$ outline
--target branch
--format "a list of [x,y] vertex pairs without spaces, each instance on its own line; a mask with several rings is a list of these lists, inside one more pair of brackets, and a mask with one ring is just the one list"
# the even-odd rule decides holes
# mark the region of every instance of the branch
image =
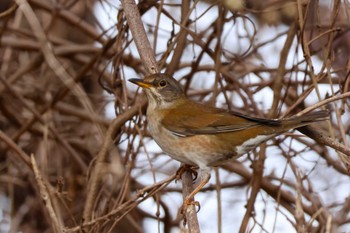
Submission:
[[122,0],[122,4],[128,24],[137,48],[144,66],[146,69],[147,74],[159,73],[159,71],[156,60],[155,61],[155,56],[150,44],[142,22],[138,7],[133,0]]
[[[196,207],[195,205],[189,205],[186,210],[182,210],[184,215],[186,215],[185,218],[188,223],[188,227],[189,233],[200,233],[200,230],[197,216]],[[182,175],[181,178],[183,186],[183,198],[185,199],[193,190],[193,180],[191,171],[187,168]],[[192,200],[190,201],[195,201],[193,200]],[[183,223],[186,224],[186,222]]]
[[334,149],[339,152],[340,152],[339,155],[341,160],[344,164],[346,167],[348,171],[349,174],[350,172],[350,148],[345,146],[329,137],[325,136],[319,132],[318,131],[318,130],[311,126],[305,126],[303,127],[297,129],[297,130],[302,133],[306,135],[316,141],[318,144],[322,145],[326,145]]

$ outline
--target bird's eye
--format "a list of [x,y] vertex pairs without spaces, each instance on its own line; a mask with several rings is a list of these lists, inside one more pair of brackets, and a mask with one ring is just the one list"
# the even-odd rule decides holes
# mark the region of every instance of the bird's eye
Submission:
[[161,87],[165,87],[167,84],[168,83],[164,80],[161,80],[159,83],[160,88]]

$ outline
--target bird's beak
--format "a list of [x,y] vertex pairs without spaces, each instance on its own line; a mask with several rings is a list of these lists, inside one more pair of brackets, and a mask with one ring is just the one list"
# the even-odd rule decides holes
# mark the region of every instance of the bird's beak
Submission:
[[148,90],[151,86],[152,88],[152,83],[150,83],[146,82],[141,79],[130,79],[127,81],[129,81],[143,88],[147,88]]

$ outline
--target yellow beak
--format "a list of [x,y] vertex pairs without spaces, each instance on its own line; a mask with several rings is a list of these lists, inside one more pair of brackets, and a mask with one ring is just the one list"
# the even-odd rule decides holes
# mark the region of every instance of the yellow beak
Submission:
[[153,86],[152,83],[145,82],[141,79],[130,79],[127,81],[129,81],[143,88],[147,88],[148,89]]

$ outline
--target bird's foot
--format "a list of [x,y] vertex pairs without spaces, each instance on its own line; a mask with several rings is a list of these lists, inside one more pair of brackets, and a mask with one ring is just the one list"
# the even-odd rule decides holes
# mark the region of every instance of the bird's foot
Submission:
[[[186,197],[184,201],[183,205],[181,209],[181,213],[183,216],[183,225],[185,226],[187,223],[187,212],[192,210],[192,205],[197,214],[200,210],[200,203],[198,201],[194,201],[193,198]],[[198,207],[198,210],[195,209]]]
[[198,176],[198,172],[197,172],[195,167],[193,166],[188,165],[184,164],[185,165],[181,165],[179,169],[176,172],[175,182],[182,179],[181,178],[182,174],[186,171],[190,171],[193,177],[193,181],[195,181],[196,180]]

